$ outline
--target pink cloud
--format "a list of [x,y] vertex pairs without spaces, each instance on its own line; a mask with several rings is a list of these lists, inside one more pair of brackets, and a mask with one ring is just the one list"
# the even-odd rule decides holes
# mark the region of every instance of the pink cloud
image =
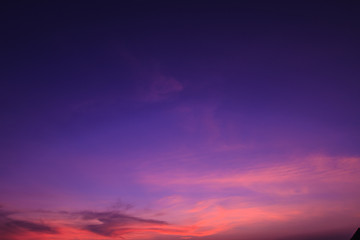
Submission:
[[[285,225],[296,222],[302,224],[304,228],[316,230],[319,226],[324,225],[324,229],[330,229],[336,227],[347,227],[353,219],[359,219],[359,206],[355,200],[360,196],[360,178],[358,173],[360,169],[360,158],[332,158],[324,156],[316,156],[300,160],[280,164],[266,165],[245,169],[239,169],[231,171],[215,170],[208,172],[197,169],[193,171],[186,170],[179,170],[168,175],[164,173],[152,173],[143,178],[143,182],[151,188],[162,189],[168,192],[177,192],[176,197],[165,198],[157,204],[165,213],[164,218],[175,221],[180,226],[189,226],[195,226],[184,235],[189,236],[207,236],[230,231],[240,226],[255,231],[258,224]],[[210,197],[191,196],[193,191],[213,196],[220,195],[225,192],[231,194],[229,197]],[[334,225],[338,216],[347,216],[345,221],[337,226]],[[244,196],[242,189],[249,190]],[[347,197],[351,193],[351,198]]]
[[256,191],[276,194],[280,194],[288,192],[288,194],[308,194],[312,187],[327,183],[340,184],[359,183],[359,177],[356,171],[360,170],[360,158],[338,158],[314,157],[305,160],[282,164],[270,165],[266,165],[245,169],[239,169],[228,171],[217,170],[209,172],[195,172],[178,170],[177,172],[171,172],[171,177],[164,174],[153,174],[144,178],[144,182],[148,184],[166,187],[200,186],[204,189],[216,189],[220,188],[225,189],[229,188],[244,187]]
[[[254,236],[254,239],[262,239],[258,230],[259,226],[266,226],[273,235],[280,234],[291,234],[296,227],[298,232],[304,231],[327,230],[334,228],[344,228],[356,221],[360,220],[360,212],[357,200],[360,195],[360,178],[358,174],[360,167],[360,158],[354,157],[332,158],[324,156],[315,156],[304,159],[285,163],[269,164],[234,170],[202,170],[196,169],[192,171],[179,169],[171,173],[147,171],[147,175],[142,177],[143,184],[150,191],[155,188],[164,192],[167,196],[153,200],[152,205],[154,209],[150,212],[129,209],[124,212],[114,211],[62,211],[23,212],[5,213],[4,222],[12,222],[19,231],[11,234],[12,239],[21,239],[25,240],[38,239],[60,239],[64,240],[77,239],[161,239],[162,235],[170,239],[181,239],[202,238],[211,236],[215,239],[223,239],[222,235],[231,233],[240,236]],[[350,199],[346,194],[352,195]]]

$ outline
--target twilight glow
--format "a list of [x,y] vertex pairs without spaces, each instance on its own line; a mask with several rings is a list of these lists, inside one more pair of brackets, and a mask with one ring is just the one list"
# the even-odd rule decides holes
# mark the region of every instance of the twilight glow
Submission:
[[1,10],[3,33],[2,45],[1,97],[2,107],[0,131],[0,240],[108,240],[112,239],[159,240],[191,239],[196,240],[336,240],[349,239],[360,224],[360,63],[358,3],[310,3],[231,1],[214,3],[199,1],[158,1],[102,2],[96,1],[62,2],[24,2],[8,2]]

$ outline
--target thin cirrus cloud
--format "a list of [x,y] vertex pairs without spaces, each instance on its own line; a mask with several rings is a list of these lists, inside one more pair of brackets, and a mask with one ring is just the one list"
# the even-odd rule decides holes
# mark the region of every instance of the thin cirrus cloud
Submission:
[[[256,224],[271,224],[275,226],[280,223],[284,225],[292,223],[303,224],[306,231],[315,230],[314,226],[321,228],[319,224],[311,226],[312,222],[320,219],[327,224],[324,228],[333,228],[350,225],[354,219],[359,219],[360,213],[353,210],[358,206],[355,199],[359,197],[360,179],[358,173],[360,169],[360,159],[355,157],[332,158],[324,156],[319,156],[284,164],[262,165],[258,167],[234,171],[193,172],[189,170],[178,170],[176,174],[172,171],[171,176],[163,173],[152,173],[143,178],[143,182],[155,191],[173,192],[174,196],[158,203],[168,214],[167,219],[173,219],[182,224],[188,224],[195,226],[195,230],[186,233],[190,236],[206,236],[222,233],[241,226],[256,231]],[[344,222],[337,224],[339,215],[344,217]]]
[[[121,209],[105,211],[88,210],[84,211],[63,211],[35,212],[29,215],[25,212],[8,211],[3,208],[1,212],[1,234],[9,239],[84,239],[156,239],[164,237],[168,239],[205,239],[209,237],[213,239],[223,239],[226,233],[233,233],[238,236],[243,236],[248,239],[261,239],[265,236],[256,235],[258,227],[263,227],[273,231],[281,232],[281,236],[289,235],[296,233],[306,235],[306,231],[320,230],[322,235],[327,235],[332,228],[337,229],[351,225],[354,221],[359,220],[360,212],[354,211],[357,204],[355,200],[343,196],[350,195],[355,198],[360,196],[359,190],[360,180],[358,174],[360,167],[360,159],[355,157],[332,158],[324,156],[309,157],[301,161],[262,165],[256,167],[231,171],[220,170],[209,173],[205,170],[196,172],[180,170],[173,172],[171,176],[149,169],[141,180],[148,191],[161,191],[167,196],[153,200],[154,209],[151,214],[145,211],[138,211],[121,203]],[[280,226],[287,229],[276,230]],[[276,232],[271,234],[276,238]],[[342,220],[339,224],[339,216]]]
[[[161,236],[176,240],[180,237],[205,239],[209,237],[216,240],[223,239],[223,234],[231,232],[239,236],[249,236],[257,233],[256,229],[261,225],[273,230],[282,225],[283,230],[276,230],[283,235],[291,234],[296,226],[300,226],[297,233],[306,235],[308,231],[319,229],[326,235],[328,230],[350,226],[360,219],[359,205],[356,200],[360,197],[360,178],[358,174],[360,170],[360,157],[331,157],[319,155],[290,161],[264,161],[260,164],[234,169],[202,169],[180,168],[167,171],[165,165],[158,171],[156,166],[146,165],[146,170],[139,172],[138,179],[145,190],[154,196],[148,203],[152,206],[153,212],[140,211],[132,205],[118,202],[113,206],[117,210],[101,211],[91,210],[81,211],[79,207],[75,210],[64,212],[34,213],[27,215],[23,212],[1,210],[1,230],[3,236],[9,236],[8,239],[94,239],[146,239],[151,238],[156,239]],[[253,236],[253,239],[262,239],[262,236]]]
[[173,96],[177,93],[181,92],[184,88],[183,84],[179,81],[172,77],[166,76],[163,74],[154,74],[154,76],[149,78],[150,79],[146,81],[139,86],[139,100],[143,101],[144,102],[156,102],[163,101]]
[[[360,163],[359,158],[331,158],[319,156],[299,161],[295,161],[283,164],[264,164],[257,167],[227,171],[213,171],[210,173],[203,173],[179,170],[171,173],[171,177],[165,174],[149,175],[143,178],[144,182],[151,185],[166,187],[178,187],[175,189],[183,189],[183,187],[193,186],[194,187],[199,186],[203,189],[227,189],[239,187],[243,187],[255,191],[278,195],[306,194],[315,186],[323,184],[332,183],[335,188],[339,184],[349,184],[347,183],[359,184],[359,178],[357,172],[360,168]],[[297,190],[296,187],[302,188]],[[275,188],[278,187],[278,192]]]

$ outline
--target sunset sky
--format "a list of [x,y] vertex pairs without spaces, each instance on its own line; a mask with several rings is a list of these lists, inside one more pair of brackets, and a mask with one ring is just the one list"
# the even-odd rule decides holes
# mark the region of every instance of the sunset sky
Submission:
[[176,1],[19,1],[2,2],[0,9],[1,38],[0,103],[0,240],[110,240],[114,239],[147,240],[349,240],[360,223],[360,4],[355,1]]

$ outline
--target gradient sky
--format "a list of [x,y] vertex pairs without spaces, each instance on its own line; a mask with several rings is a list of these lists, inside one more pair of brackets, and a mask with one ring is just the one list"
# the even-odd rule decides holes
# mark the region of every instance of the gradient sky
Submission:
[[1,62],[0,188],[0,240],[100,240],[119,239],[142,240],[286,240],[348,240],[360,224],[360,24],[360,3],[334,1],[169,1],[9,1],[1,3]]

